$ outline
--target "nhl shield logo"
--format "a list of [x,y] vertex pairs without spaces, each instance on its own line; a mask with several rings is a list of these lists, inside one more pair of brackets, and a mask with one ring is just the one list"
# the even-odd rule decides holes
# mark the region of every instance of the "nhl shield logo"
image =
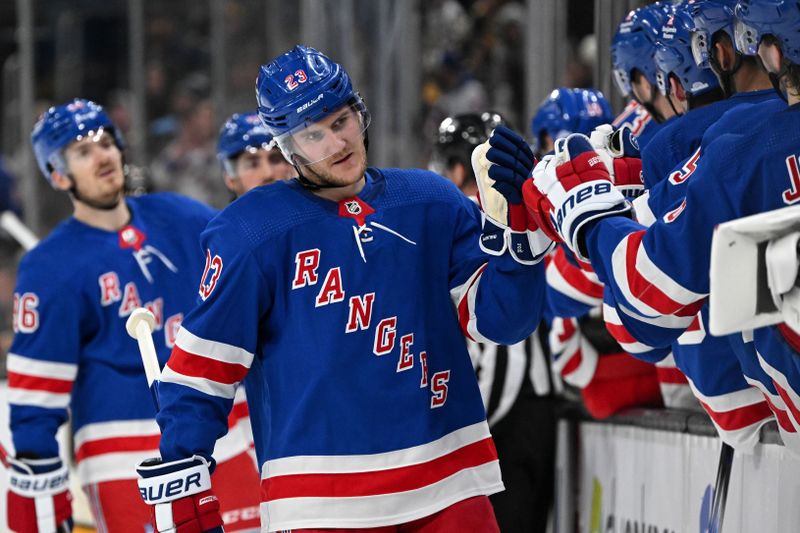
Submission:
[[349,214],[356,216],[360,215],[362,212],[362,208],[360,204],[355,200],[351,200],[344,203],[345,208]]

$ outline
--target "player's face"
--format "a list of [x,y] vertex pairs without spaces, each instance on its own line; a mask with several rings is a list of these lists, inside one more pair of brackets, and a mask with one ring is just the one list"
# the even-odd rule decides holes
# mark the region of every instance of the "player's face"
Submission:
[[64,156],[68,174],[72,179],[77,193],[76,197],[88,203],[103,207],[112,207],[118,203],[123,193],[125,177],[124,176],[122,155],[114,140],[113,136],[108,132],[103,132],[99,135],[78,140],[69,145],[64,151]]
[[297,145],[298,153],[304,154],[307,160],[317,162],[300,166],[301,172],[312,182],[340,187],[355,184],[363,178],[366,168],[366,148],[364,144],[363,129],[358,113],[349,106],[347,106],[308,127],[295,135],[293,140]]
[[296,174],[293,166],[286,161],[278,148],[267,150],[259,148],[253,150],[249,149],[243,152],[236,160],[235,166],[236,176],[229,182],[229,186],[238,197],[256,187],[291,178]]

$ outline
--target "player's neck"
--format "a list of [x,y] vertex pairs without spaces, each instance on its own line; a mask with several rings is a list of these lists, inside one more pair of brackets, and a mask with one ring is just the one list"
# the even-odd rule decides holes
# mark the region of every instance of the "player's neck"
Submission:
[[331,201],[338,202],[343,199],[350,198],[359,194],[364,187],[366,182],[365,176],[362,176],[362,178],[353,184],[343,187],[339,187],[323,188],[313,191],[314,194]]
[[747,65],[743,65],[734,75],[737,92],[748,92],[773,89],[769,78],[763,70],[759,68],[752,68]]
[[100,229],[111,231],[116,231],[122,228],[129,223],[131,216],[130,211],[123,197],[114,208],[107,210],[94,208],[80,201],[74,201],[74,218],[87,225]]

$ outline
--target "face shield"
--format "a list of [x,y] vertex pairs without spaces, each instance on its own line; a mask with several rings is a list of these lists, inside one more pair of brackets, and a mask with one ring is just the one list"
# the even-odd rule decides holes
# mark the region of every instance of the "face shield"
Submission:
[[756,30],[740,20],[737,19],[734,26],[735,44],[737,49],[742,53],[749,56],[756,56],[758,52],[758,33]]
[[75,139],[62,149],[54,152],[50,156],[48,162],[54,170],[64,175],[68,174],[67,165],[65,156],[67,148],[78,142],[85,140],[93,144],[101,143],[105,145],[113,144],[120,148],[111,131],[107,131],[102,125],[95,130],[91,130],[76,136]]
[[613,73],[613,77],[615,84],[623,97],[629,97],[631,93],[631,83],[629,73],[623,70],[614,68]]
[[[226,174],[230,176],[236,176],[237,172],[235,167],[236,161],[241,153],[257,154],[261,150],[268,152],[272,152],[277,146],[277,145],[273,138],[271,141],[253,145],[247,145],[242,152],[231,157],[223,159],[222,162]],[[283,157],[280,152],[276,152],[274,159],[271,153],[269,157],[270,163],[277,164]]]
[[300,124],[295,128],[273,138],[288,162],[298,165],[310,165],[331,158],[343,157],[349,153],[357,143],[363,142],[363,135],[370,123],[371,117],[362,100],[357,96],[351,102],[328,114],[316,122]]
[[691,36],[691,49],[694,61],[699,68],[710,68],[710,45],[711,47],[710,38],[706,30],[695,30]]

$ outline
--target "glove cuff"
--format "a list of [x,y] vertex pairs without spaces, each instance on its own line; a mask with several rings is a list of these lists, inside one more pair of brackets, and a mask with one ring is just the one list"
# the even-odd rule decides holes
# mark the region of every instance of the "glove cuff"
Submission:
[[9,490],[17,495],[28,498],[35,498],[56,495],[69,489],[69,472],[67,467],[57,458],[38,460],[16,459],[9,458]]
[[137,471],[139,475],[138,484],[141,496],[147,505],[155,505],[170,502],[206,491],[211,490],[210,465],[206,458],[196,455],[191,458],[164,463],[159,460],[147,460],[137,465]]

